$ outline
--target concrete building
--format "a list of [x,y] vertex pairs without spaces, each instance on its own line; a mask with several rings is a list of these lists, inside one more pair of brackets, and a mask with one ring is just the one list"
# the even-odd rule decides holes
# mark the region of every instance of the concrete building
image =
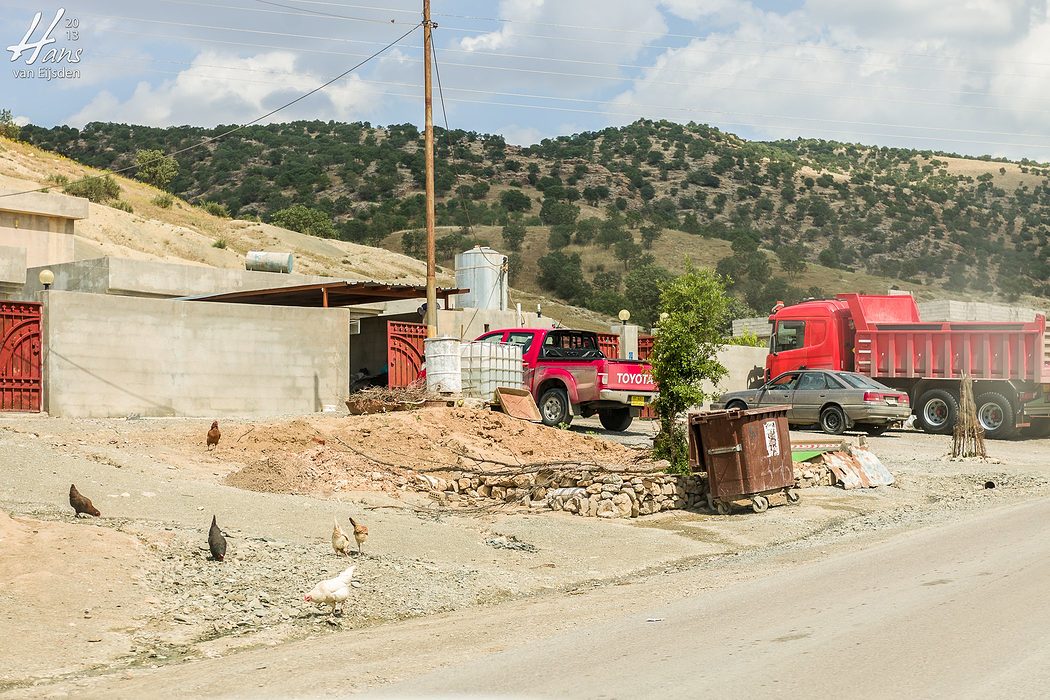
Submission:
[[24,267],[34,267],[74,261],[74,222],[88,217],[88,200],[52,193],[34,192],[0,197],[0,246],[24,249]]

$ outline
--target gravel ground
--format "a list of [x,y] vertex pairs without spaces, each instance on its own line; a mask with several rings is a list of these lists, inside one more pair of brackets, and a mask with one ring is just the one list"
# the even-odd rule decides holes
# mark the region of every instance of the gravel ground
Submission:
[[[854,540],[860,543],[979,509],[1050,494],[1047,468],[1041,460],[1050,441],[989,442],[989,450],[999,463],[951,462],[942,457],[949,438],[897,431],[868,443],[897,476],[896,487],[846,492],[826,486],[804,490],[800,506],[776,506],[759,516],[742,509],[728,516],[682,511],[614,522],[525,509],[447,513],[414,491],[289,495],[245,491],[222,482],[243,466],[235,453],[208,453],[199,445],[170,445],[171,434],[192,434],[201,421],[69,421],[15,417],[0,421],[0,509],[22,519],[34,533],[60,527],[70,549],[46,558],[26,540],[26,556],[38,557],[40,572],[24,572],[15,583],[47,579],[99,552],[82,546],[100,527],[120,532],[130,543],[108,545],[115,560],[135,563],[132,571],[114,570],[108,587],[55,592],[45,586],[18,586],[19,599],[0,599],[0,630],[26,606],[51,606],[55,618],[0,650],[14,661],[0,676],[0,691],[22,692],[77,674],[94,675],[143,669],[265,645],[530,596],[577,592],[695,567],[731,568],[781,555],[790,557]],[[331,616],[301,600],[316,581],[333,576],[351,562],[357,566],[353,596],[344,616]],[[347,559],[334,554],[328,541],[334,516],[346,527],[349,513],[367,523],[371,534],[362,555]],[[72,480],[104,513],[100,520],[73,521],[65,499]],[[230,537],[227,561],[218,564],[207,559],[206,530],[213,512]],[[105,632],[70,637],[62,629],[79,623],[86,608]],[[17,664],[18,653],[29,657],[43,649],[62,655],[66,663]],[[626,437],[645,441],[645,423]]]

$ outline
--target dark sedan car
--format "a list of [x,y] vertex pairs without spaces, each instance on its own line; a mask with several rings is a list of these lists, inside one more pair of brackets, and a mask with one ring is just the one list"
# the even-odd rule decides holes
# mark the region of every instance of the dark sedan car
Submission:
[[870,435],[880,435],[896,423],[906,420],[912,414],[908,395],[885,386],[866,376],[857,373],[826,370],[797,370],[782,374],[760,388],[727,393],[711,405],[712,409],[752,408],[779,405],[790,405],[787,417],[790,425],[819,425],[823,431],[832,434],[840,434],[847,429],[863,430]]

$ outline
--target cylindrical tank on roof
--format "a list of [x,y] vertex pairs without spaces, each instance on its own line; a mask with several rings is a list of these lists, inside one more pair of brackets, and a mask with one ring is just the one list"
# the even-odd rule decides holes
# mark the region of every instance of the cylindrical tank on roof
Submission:
[[278,252],[250,251],[246,254],[245,265],[246,270],[255,271],[261,271],[283,273],[291,273],[294,265],[294,255],[290,253]]
[[462,308],[470,308],[504,310],[508,308],[507,257],[492,248],[484,246],[478,246],[455,256],[456,287],[467,288],[471,291],[456,297],[456,306]]

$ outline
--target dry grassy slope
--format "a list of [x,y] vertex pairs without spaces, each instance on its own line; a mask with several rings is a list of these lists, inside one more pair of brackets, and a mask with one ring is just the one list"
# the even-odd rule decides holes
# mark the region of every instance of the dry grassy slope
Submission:
[[[116,176],[121,189],[121,198],[131,204],[134,214],[92,202],[88,219],[76,223],[76,253],[78,260],[106,256],[228,268],[241,268],[248,250],[278,250],[296,253],[296,273],[398,283],[422,284],[425,280],[425,264],[396,252],[342,241],[317,238],[267,224],[216,217],[177,198],[171,208],[162,208],[151,202],[161,191],[135,180]],[[21,143],[0,138],[0,191],[21,191],[46,186],[48,175],[64,175],[71,180],[102,173],[67,158]],[[548,314],[566,324],[592,328],[608,328],[609,321],[592,312],[549,301],[533,293],[512,291],[512,297],[526,308],[534,308],[537,301],[543,304]],[[439,284],[454,283],[453,270],[440,268]],[[213,246],[220,239],[226,243],[224,250]]]

